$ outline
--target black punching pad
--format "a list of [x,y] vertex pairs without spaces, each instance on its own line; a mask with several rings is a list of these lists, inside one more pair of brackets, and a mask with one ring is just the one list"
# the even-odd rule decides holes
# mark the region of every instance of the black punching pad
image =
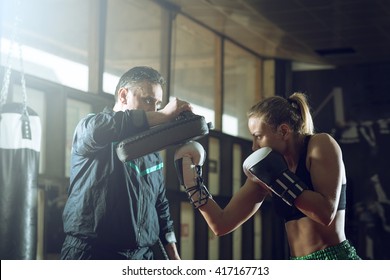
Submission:
[[23,104],[17,103],[6,103],[1,107],[0,118],[0,259],[36,259],[37,229],[37,180],[39,169],[39,158],[41,138],[41,124],[38,115],[31,109],[27,107],[28,115],[23,113]]
[[208,134],[211,127],[211,123],[206,123],[205,118],[202,116],[194,114],[189,111],[187,111],[180,114],[174,121],[153,127],[143,132],[124,140],[117,145],[116,151],[120,160],[124,162],[155,152],[162,150],[172,145],[183,143],[187,141],[197,139]]

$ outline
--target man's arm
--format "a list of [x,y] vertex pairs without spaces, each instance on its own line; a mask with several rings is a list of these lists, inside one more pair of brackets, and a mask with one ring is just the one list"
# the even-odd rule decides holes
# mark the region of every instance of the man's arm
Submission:
[[192,107],[191,106],[188,102],[176,98],[171,101],[162,109],[156,112],[152,111],[146,112],[146,116],[148,124],[151,126],[153,126],[168,122],[173,120],[181,113],[185,111],[192,111]]
[[177,250],[176,243],[169,243],[165,245],[165,249],[170,260],[181,260],[181,259],[179,255]]

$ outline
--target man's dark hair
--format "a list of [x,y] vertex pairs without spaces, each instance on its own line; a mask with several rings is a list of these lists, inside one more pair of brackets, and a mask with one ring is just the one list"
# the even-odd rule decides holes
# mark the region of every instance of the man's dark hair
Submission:
[[152,84],[159,84],[163,87],[165,84],[165,80],[160,73],[156,70],[150,67],[146,66],[138,66],[132,68],[123,74],[120,79],[116,87],[115,94],[115,101],[117,101],[119,89],[123,87],[132,87],[137,85],[141,82],[146,81]]

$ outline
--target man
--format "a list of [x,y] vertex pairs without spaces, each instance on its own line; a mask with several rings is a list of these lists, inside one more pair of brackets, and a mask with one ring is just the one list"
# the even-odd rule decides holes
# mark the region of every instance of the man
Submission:
[[173,120],[183,111],[192,110],[190,104],[178,99],[171,101],[163,109],[156,111],[162,102],[164,79],[156,70],[143,66],[130,69],[120,79],[115,91],[115,104],[112,110],[107,108],[101,113],[89,115],[80,121],[75,130],[72,149],[70,183],[68,192],[69,196],[63,212],[64,229],[66,236],[61,253],[61,259],[153,259],[152,246],[160,239],[170,259],[180,259],[176,247],[173,223],[170,217],[168,201],[166,197],[162,169],[162,159],[158,153],[152,153],[124,163],[119,160],[115,151],[116,144],[130,136],[146,130],[150,127]]

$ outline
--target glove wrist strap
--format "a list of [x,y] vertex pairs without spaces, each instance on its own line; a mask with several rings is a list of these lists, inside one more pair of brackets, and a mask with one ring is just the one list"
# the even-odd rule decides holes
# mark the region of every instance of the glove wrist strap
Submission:
[[280,197],[286,203],[290,206],[292,206],[295,200],[303,191],[308,189],[307,187],[295,174],[288,170],[288,171],[283,172],[283,174],[277,178],[271,187],[271,190]]
[[188,196],[190,202],[193,206],[196,209],[206,204],[207,204],[209,198],[212,198],[212,196],[209,192],[206,186],[202,183],[189,188],[186,188],[186,192]]

